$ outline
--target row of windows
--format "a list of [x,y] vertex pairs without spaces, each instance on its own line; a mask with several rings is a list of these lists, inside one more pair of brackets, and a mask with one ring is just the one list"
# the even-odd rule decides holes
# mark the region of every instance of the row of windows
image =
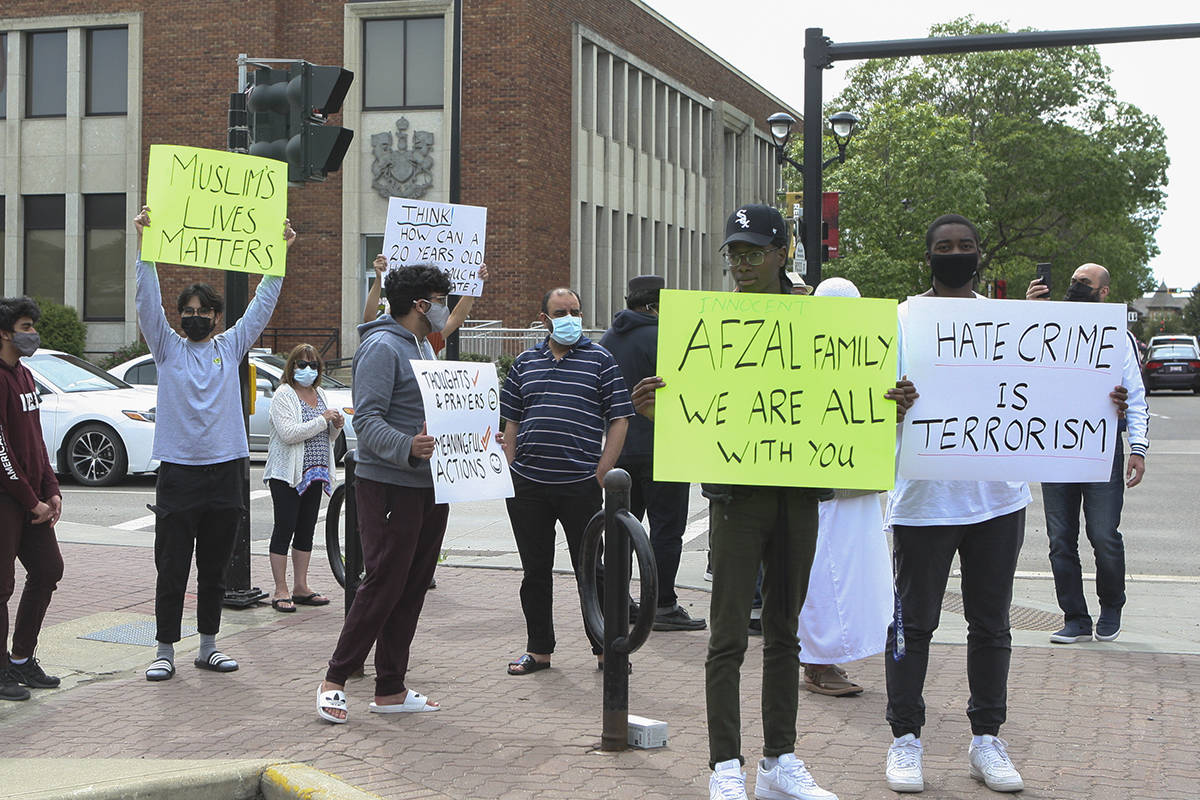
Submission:
[[[92,321],[124,320],[126,236],[125,230],[126,200],[125,194],[89,194],[83,196],[83,318]],[[22,197],[24,226],[23,294],[47,299],[60,303],[64,302],[66,267],[66,197],[62,195],[28,195]],[[3,242],[5,197],[0,196],[0,242]],[[5,274],[4,247],[0,245],[0,278]]]
[[709,168],[705,161],[705,153],[711,150],[711,110],[698,101],[589,41],[584,40],[581,49],[581,91],[579,99],[583,129],[626,144],[651,156],[703,175]]
[[[85,114],[94,116],[127,114],[128,54],[128,28],[121,27],[84,30]],[[24,34],[26,87],[24,115],[29,118],[65,116],[67,107],[67,30],[29,32]],[[0,34],[0,65],[6,65],[9,37],[23,34]],[[0,79],[0,118],[6,117],[7,99],[7,82]],[[0,70],[1,77],[7,70]]]

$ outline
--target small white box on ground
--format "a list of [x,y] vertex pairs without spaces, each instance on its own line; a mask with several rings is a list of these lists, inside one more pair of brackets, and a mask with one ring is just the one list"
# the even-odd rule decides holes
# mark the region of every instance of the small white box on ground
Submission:
[[628,718],[628,744],[636,748],[645,749],[657,748],[666,746],[668,739],[668,723],[630,714]]

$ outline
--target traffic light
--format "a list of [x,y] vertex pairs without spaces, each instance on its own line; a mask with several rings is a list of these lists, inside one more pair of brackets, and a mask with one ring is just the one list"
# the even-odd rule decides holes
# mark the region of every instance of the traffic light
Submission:
[[287,162],[289,166],[288,182],[323,181],[328,173],[338,170],[353,138],[352,130],[326,124],[328,116],[339,111],[353,80],[353,73],[340,67],[314,65],[304,61],[292,63],[287,71],[263,68],[256,70],[247,96],[247,108],[250,113],[250,153]]

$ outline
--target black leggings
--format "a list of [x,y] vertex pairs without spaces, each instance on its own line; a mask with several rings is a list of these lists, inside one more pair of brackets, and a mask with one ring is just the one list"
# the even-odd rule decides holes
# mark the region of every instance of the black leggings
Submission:
[[287,555],[289,544],[297,551],[308,552],[312,550],[314,533],[324,482],[314,481],[302,495],[281,479],[269,479],[269,486],[273,501],[274,523],[269,550],[271,554]]

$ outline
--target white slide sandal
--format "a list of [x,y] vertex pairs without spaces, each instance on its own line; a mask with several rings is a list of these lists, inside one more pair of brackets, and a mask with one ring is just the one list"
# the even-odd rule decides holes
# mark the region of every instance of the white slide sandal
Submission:
[[374,702],[369,703],[369,712],[386,714],[397,713],[432,712],[440,711],[440,706],[430,704],[427,697],[415,691],[410,689],[403,703],[395,704],[379,705]]

